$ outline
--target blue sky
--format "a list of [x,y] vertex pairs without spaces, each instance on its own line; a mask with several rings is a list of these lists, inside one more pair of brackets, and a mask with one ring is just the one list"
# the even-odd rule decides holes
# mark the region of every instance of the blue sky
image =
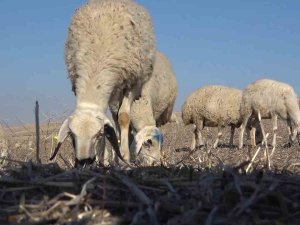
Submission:
[[[175,110],[179,110],[185,99],[190,93],[199,87],[210,84],[220,84],[243,89],[248,83],[261,78],[270,78],[286,82],[292,85],[300,95],[300,1],[262,0],[241,1],[233,0],[204,1],[196,0],[183,1],[173,0],[137,0],[150,11],[154,24],[158,49],[165,53],[171,61],[178,80],[178,97],[176,103]],[[75,9],[85,2],[84,0],[53,0],[49,1],[33,0],[22,1],[18,0],[1,0],[0,5],[0,119],[10,124],[33,122],[33,110],[35,100],[39,100],[41,109],[41,120],[51,117],[66,115],[74,108],[75,99],[71,91],[71,86],[67,76],[63,58],[63,50],[68,24]]]

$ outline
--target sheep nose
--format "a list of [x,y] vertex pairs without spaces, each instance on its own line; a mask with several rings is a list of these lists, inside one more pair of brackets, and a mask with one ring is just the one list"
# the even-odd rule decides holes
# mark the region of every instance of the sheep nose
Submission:
[[80,168],[85,166],[88,165],[92,164],[95,160],[95,156],[94,158],[90,158],[79,160],[76,158],[75,161],[75,168]]

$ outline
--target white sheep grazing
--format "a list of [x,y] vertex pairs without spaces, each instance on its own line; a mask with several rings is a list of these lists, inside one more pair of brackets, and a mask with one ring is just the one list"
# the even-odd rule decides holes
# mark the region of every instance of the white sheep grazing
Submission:
[[171,120],[173,108],[177,94],[177,84],[175,76],[170,63],[166,57],[161,53],[157,51],[154,65],[153,74],[147,83],[142,87],[141,97],[133,102],[130,115],[132,127],[136,133],[135,138],[136,143],[135,150],[136,160],[149,165],[156,164],[160,162],[163,137],[161,132],[158,127],[162,126]]
[[240,135],[239,142],[239,148],[243,148],[243,137],[245,126],[248,122],[249,118],[257,120],[261,126],[264,139],[265,141],[265,133],[261,122],[261,118],[272,119],[273,133],[273,137],[272,146],[275,147],[276,145],[277,118],[278,116],[287,121],[289,129],[290,136],[290,143],[294,141],[296,137],[300,130],[300,113],[297,96],[295,92],[291,86],[287,84],[280,82],[266,79],[262,79],[254,82],[247,86],[243,92],[242,98],[241,109],[241,114],[242,122]]
[[201,130],[205,127],[218,127],[218,133],[216,141],[215,141],[213,146],[215,149],[218,145],[219,140],[222,135],[222,129],[226,126],[231,126],[231,130],[230,145],[233,146],[233,140],[235,129],[240,126],[240,106],[242,95],[242,91],[237,89],[218,85],[214,85],[212,86],[205,86],[197,90],[190,95],[186,100],[182,108],[182,118],[185,125],[194,124],[194,129],[191,147],[191,149],[195,149],[196,145],[199,146],[203,146],[204,144],[202,135]]
[[118,150],[117,136],[114,129],[106,114],[109,105],[118,110],[118,121],[121,131],[121,152],[125,160],[129,160],[128,132],[130,120],[129,115],[132,102],[140,93],[142,85],[149,79],[152,73],[155,54],[155,39],[151,19],[148,13],[144,8],[130,0],[91,0],[76,11],[69,26],[68,35],[65,46],[65,60],[73,90],[76,96],[76,108],[72,115],[64,121],[59,133],[59,142],[51,159],[56,155],[61,144],[69,134],[74,139],[76,162],[82,165],[93,161],[99,140],[105,135],[112,143],[114,149]]

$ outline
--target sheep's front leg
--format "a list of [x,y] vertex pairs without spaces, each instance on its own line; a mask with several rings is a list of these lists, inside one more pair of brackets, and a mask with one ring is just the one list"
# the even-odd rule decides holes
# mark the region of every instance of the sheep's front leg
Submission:
[[120,129],[121,143],[120,149],[121,153],[126,161],[129,162],[130,158],[129,145],[128,137],[129,137],[130,114],[131,107],[132,103],[136,96],[136,92],[134,88],[126,93],[125,93],[121,106],[118,113],[118,121]]
[[230,147],[233,147],[234,135],[235,131],[235,127],[233,124],[231,127],[231,131],[230,142],[229,143]]
[[239,149],[242,149],[243,145],[243,142],[245,129],[247,125],[249,119],[251,115],[250,113],[249,115],[248,115],[244,118],[242,123],[240,127],[239,143]]
[[276,144],[277,129],[278,127],[277,120],[277,116],[278,118],[277,114],[273,115],[272,116],[272,120],[273,130],[273,134],[272,147],[275,148]]
[[292,123],[290,119],[286,120],[288,121],[288,126],[290,127],[289,136],[289,137],[291,144],[292,146],[292,144],[297,138],[298,135],[298,142],[299,140],[299,131],[298,131],[299,129],[297,125],[295,124],[293,127]]
[[257,146],[256,145],[256,127],[251,127],[250,130],[250,145],[253,147]]
[[202,147],[204,144],[202,133],[201,131],[202,131],[204,126],[203,124],[203,120],[200,120],[196,122],[196,128],[194,132],[195,132],[195,137],[197,141],[197,146]]
[[[289,142],[287,146],[290,147],[291,147],[295,139],[294,137],[295,131],[295,129],[293,129],[292,123],[289,117],[287,120],[288,130],[289,138]],[[296,134],[297,136],[297,131]]]
[[130,119],[129,114],[131,106],[131,103],[129,98],[128,97],[124,97],[121,107],[119,111],[118,122],[120,127],[121,133],[120,131],[121,137],[121,143],[120,150],[123,157],[128,163],[130,159],[130,158],[128,138],[129,132],[129,127]]
[[[267,141],[267,137],[265,132],[264,127],[262,123],[261,113],[259,111],[258,113],[258,118],[261,129],[263,136],[263,142],[265,145],[265,156],[267,161],[267,165],[270,170],[270,157],[268,147]],[[273,116],[272,119],[273,121]]]
[[222,126],[218,126],[218,131],[217,138],[213,146],[213,148],[217,148],[218,146],[219,141],[222,135],[223,126],[222,128]]
[[287,122],[288,128],[289,140],[290,144],[292,141],[292,136],[293,130],[291,121],[288,117]]
[[191,150],[193,150],[197,147],[200,146],[200,147],[204,145],[204,143],[201,131],[203,128],[203,120],[199,120],[201,121],[197,121],[193,126],[194,126],[192,138]]
[[196,125],[193,124],[192,140],[191,146],[191,150],[194,150],[196,146],[196,132],[197,128]]
[[263,137],[263,141],[267,149],[267,147],[268,147],[266,135],[263,124],[262,125],[262,120],[260,112],[258,112],[258,119],[262,133]]
[[262,133],[259,121],[258,122],[258,118],[255,117],[255,118],[248,127],[249,127],[250,131],[250,141],[251,147],[254,147],[258,144],[256,143],[261,143],[263,140]]

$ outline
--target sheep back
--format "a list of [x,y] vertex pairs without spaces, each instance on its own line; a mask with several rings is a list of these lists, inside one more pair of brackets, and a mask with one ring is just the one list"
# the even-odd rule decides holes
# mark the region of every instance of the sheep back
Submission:
[[242,95],[242,91],[237,89],[218,85],[212,86],[206,86],[199,89],[192,93],[186,100],[182,108],[182,117],[184,124],[189,125],[187,124],[196,123],[200,120],[204,121],[204,126],[225,126],[231,124],[238,126],[240,125],[240,106]]
[[154,66],[153,73],[151,77],[144,85],[142,89],[141,96],[138,100],[135,100],[132,106],[131,113],[131,120],[134,127],[138,130],[146,126],[156,125],[160,126],[168,122],[171,117],[174,104],[177,94],[177,85],[176,78],[172,69],[172,67],[168,59],[162,53],[158,52],[156,54]]
[[[76,11],[73,17],[69,28],[67,40],[65,44],[65,61],[74,93],[77,95],[92,87],[98,88],[105,83],[106,79],[113,79],[113,84],[120,89],[124,86],[128,87],[132,86],[138,81],[142,83],[148,80],[152,73],[155,50],[155,41],[151,19],[147,11],[141,6],[130,0],[91,0]],[[109,76],[116,76],[108,78],[103,75],[102,71],[110,71]]]
[[243,92],[242,98],[241,109],[241,114],[243,118],[252,113],[252,111],[256,112],[260,112],[263,118],[270,118],[272,114],[276,114],[283,119],[287,119],[288,116],[290,116],[296,120],[300,120],[300,114],[297,95],[292,87],[288,84],[272,80],[262,79],[263,80],[258,80],[248,85]]

